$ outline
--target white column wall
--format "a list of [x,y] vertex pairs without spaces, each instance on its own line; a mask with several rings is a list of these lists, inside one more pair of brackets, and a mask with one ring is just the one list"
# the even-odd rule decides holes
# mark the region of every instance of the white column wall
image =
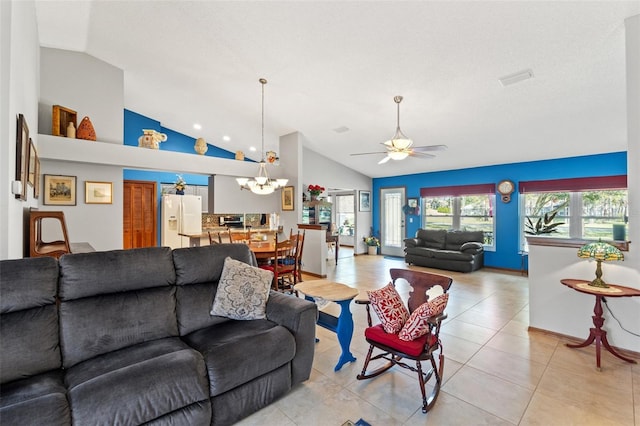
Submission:
[[[592,319],[595,297],[580,293],[559,283],[561,279],[568,278],[591,280],[595,277],[596,262],[577,258],[577,249],[569,248],[538,246],[530,246],[529,265],[530,326],[584,339],[589,335],[589,327],[593,327]],[[604,262],[602,266],[604,279],[608,282],[640,289],[640,119],[640,36],[640,16],[634,16],[625,20],[626,34],[627,121],[628,133],[628,168],[627,172],[629,205],[629,233],[630,247],[623,262]],[[637,333],[640,329],[640,297],[626,298],[607,297],[607,305],[623,325],[628,329]],[[611,345],[640,353],[640,340],[622,329],[605,308],[604,313],[605,321],[604,328],[608,333],[608,339]]]
[[2,164],[0,168],[0,251],[0,259],[13,259],[23,257],[25,231],[24,220],[30,207],[37,206],[32,187],[27,186],[27,202],[17,200],[11,192],[11,183],[15,180],[16,136],[16,116],[21,113],[26,118],[34,144],[38,145],[37,137],[38,121],[37,107],[39,84],[39,46],[35,7],[34,1],[0,1],[0,81],[2,97],[0,95],[0,160]]

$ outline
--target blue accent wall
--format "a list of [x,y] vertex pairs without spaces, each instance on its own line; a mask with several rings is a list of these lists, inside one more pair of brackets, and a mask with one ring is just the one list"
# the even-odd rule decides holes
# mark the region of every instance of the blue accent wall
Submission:
[[[519,182],[523,181],[622,175],[627,175],[627,152],[622,152],[595,155],[488,166],[465,169],[406,175],[373,179],[372,221],[376,234],[380,229],[380,204],[379,193],[381,188],[398,187],[406,187],[406,197],[420,197],[420,188],[445,186],[496,183],[504,179],[510,179],[517,185],[509,203],[503,203],[497,194],[496,201],[495,218],[496,224],[495,251],[485,252],[485,266],[520,270],[522,258],[519,254],[519,209],[517,192]],[[413,223],[406,222],[407,237],[413,237],[420,226],[420,216],[409,216],[413,218]]]
[[[180,152],[198,155],[193,148],[197,139],[161,126],[160,122],[132,111],[124,109],[124,145],[138,146],[138,138],[143,134],[142,129],[152,129],[167,135],[167,141],[160,143],[160,150]],[[161,183],[171,183],[177,180],[177,173],[144,170],[127,169],[123,170],[123,180],[155,181],[157,185],[157,208],[158,214],[157,223],[161,224]],[[204,155],[217,157],[235,159],[235,153],[208,144],[208,150]],[[193,185],[208,185],[208,176],[204,175],[182,173],[182,176],[187,183]],[[157,232],[158,246],[161,242],[161,227],[159,224]]]

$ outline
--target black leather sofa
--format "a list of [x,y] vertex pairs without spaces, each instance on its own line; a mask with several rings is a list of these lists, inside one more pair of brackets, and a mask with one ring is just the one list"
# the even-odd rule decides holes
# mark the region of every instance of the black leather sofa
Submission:
[[484,256],[483,246],[484,236],[482,231],[455,231],[418,229],[415,238],[405,239],[405,262],[409,264],[461,272],[471,272],[483,268]]
[[67,425],[116,424],[183,425],[229,425],[269,404],[309,377],[313,360],[317,311],[315,304],[292,296],[270,292],[265,319],[241,321],[209,315],[226,256],[254,265],[255,258],[246,245],[223,244],[173,250],[161,247],[65,255],[58,261],[50,257],[0,261],[0,340],[0,423],[4,425]]

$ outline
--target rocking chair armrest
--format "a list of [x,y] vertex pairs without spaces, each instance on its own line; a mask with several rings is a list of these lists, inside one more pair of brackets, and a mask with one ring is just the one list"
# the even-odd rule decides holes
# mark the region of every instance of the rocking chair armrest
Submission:
[[366,309],[367,319],[368,326],[371,327],[372,325],[372,320],[371,316],[370,307],[371,303],[369,299],[356,299],[353,301],[357,304],[365,305]]
[[426,320],[431,324],[434,325],[438,325],[449,316],[444,312],[443,313],[430,317]]

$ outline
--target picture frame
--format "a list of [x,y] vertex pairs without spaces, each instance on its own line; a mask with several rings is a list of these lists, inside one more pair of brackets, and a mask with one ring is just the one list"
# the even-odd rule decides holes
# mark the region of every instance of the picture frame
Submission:
[[52,112],[52,136],[62,136],[67,137],[67,128],[69,123],[73,123],[76,130],[77,128],[77,112],[71,109],[58,105],[53,105]]
[[43,202],[44,205],[70,206],[76,205],[76,176],[54,175],[44,175],[43,182],[44,201]]
[[112,182],[107,182],[85,181],[85,204],[112,204],[113,200],[113,186]]
[[36,165],[35,167],[36,157],[36,149],[32,139],[29,137],[29,143],[28,166],[28,183],[31,187],[35,187],[35,171]]
[[369,191],[359,191],[359,211],[364,212],[372,211],[371,210],[371,192]]
[[282,189],[281,196],[281,209],[284,211],[294,211],[294,186],[286,186]]
[[36,150],[35,157],[35,169],[34,174],[35,172],[34,187],[34,197],[39,200],[41,184],[40,183],[40,161]]
[[28,163],[28,156],[30,148],[29,143],[29,127],[23,114],[19,114],[17,118],[16,145],[16,169],[15,180],[20,181],[22,185],[22,189],[20,194],[15,194],[15,198],[25,201],[27,200]]
[[419,215],[420,213],[419,200],[418,198],[409,198],[408,197],[407,202],[406,214],[411,215]]

